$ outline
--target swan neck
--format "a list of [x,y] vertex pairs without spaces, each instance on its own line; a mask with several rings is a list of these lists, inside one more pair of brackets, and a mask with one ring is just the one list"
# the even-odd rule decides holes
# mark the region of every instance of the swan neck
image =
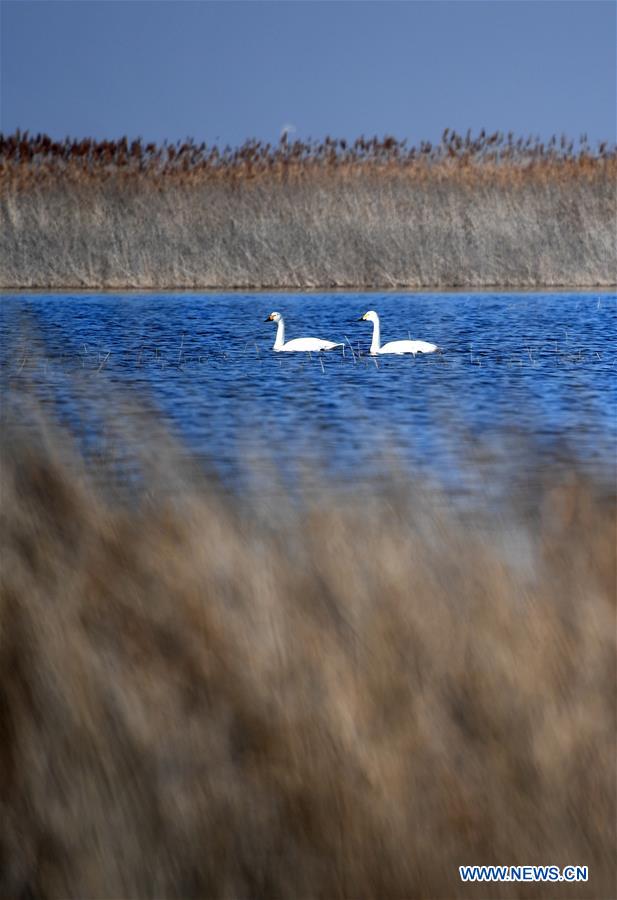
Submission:
[[371,347],[370,352],[373,353],[379,351],[381,345],[380,338],[380,324],[378,319],[373,321],[373,333]]
[[274,349],[276,350],[280,349],[284,345],[285,339],[285,329],[284,322],[283,318],[280,318],[277,327],[276,340],[275,338]]

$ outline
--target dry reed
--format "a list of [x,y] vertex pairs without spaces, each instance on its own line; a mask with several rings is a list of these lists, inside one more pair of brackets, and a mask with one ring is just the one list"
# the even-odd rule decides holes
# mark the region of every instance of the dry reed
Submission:
[[179,288],[502,286],[609,285],[617,283],[617,250],[615,242],[617,154],[612,144],[591,148],[584,137],[577,145],[563,137],[545,143],[498,133],[462,136],[446,129],[440,143],[411,147],[390,137],[347,141],[327,138],[321,144],[282,140],[277,146],[250,140],[239,148],[217,148],[188,141],[158,146],[135,141],[52,140],[46,136],[0,135],[0,287]]
[[[350,497],[332,486],[299,502],[234,499],[201,475],[186,475],[170,496],[151,474],[128,500],[44,421],[34,434],[10,419],[3,429],[0,646],[0,895],[19,897],[407,898],[615,896],[615,498],[611,490],[573,473],[548,482],[525,523],[516,522],[515,500],[490,530],[478,529],[410,483]],[[459,864],[587,864],[588,885],[460,884]],[[149,438],[161,469],[176,473],[184,466],[162,439]],[[503,549],[514,542],[529,547],[518,566]]]

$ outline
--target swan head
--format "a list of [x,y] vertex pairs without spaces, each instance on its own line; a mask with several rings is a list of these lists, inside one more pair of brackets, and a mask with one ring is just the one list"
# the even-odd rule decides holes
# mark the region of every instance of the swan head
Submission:
[[267,317],[265,321],[268,322],[272,321],[273,322],[277,323],[281,321],[282,317],[280,313],[276,311],[274,311]]
[[379,322],[377,313],[373,310],[368,310],[363,316],[362,315],[358,321],[367,321],[375,323]]

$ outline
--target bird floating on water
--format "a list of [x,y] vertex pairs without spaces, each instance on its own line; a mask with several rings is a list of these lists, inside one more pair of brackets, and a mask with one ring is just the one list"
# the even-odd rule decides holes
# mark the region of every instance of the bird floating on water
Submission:
[[279,312],[274,311],[265,319],[266,323],[271,321],[277,323],[277,332],[273,350],[277,352],[320,352],[333,350],[343,346],[343,344],[314,338],[300,338],[285,342],[285,325],[283,317]]
[[418,353],[431,353],[439,350],[438,346],[430,342],[413,340],[402,340],[389,342],[383,345],[380,342],[380,323],[378,313],[370,309],[357,321],[368,321],[373,323],[373,333],[370,351],[370,355],[393,354],[413,354],[414,356]]

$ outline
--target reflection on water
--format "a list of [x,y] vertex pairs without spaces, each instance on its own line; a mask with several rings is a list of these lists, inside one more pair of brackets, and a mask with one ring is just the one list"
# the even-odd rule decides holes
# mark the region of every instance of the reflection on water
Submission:
[[[616,295],[586,293],[514,294],[154,294],[2,295],[2,394],[25,380],[92,446],[102,441],[102,429],[90,402],[92,398],[118,397],[117,390],[130,386],[139,403],[151,404],[196,453],[227,475],[236,475],[236,459],[265,452],[284,474],[301,455],[346,478],[359,480],[378,470],[380,454],[395,447],[399,458],[415,469],[460,483],[472,476],[462,463],[476,441],[485,449],[495,440],[495,463],[506,470],[521,441],[532,439],[551,465],[565,452],[574,454],[589,468],[610,466],[617,433],[615,410],[615,355]],[[383,341],[411,337],[436,342],[446,351],[439,357],[367,357],[371,327],[355,320],[370,307],[381,313]],[[319,356],[273,354],[274,328],[262,320],[275,308],[286,316],[287,337],[316,336],[347,343],[345,351]]]

